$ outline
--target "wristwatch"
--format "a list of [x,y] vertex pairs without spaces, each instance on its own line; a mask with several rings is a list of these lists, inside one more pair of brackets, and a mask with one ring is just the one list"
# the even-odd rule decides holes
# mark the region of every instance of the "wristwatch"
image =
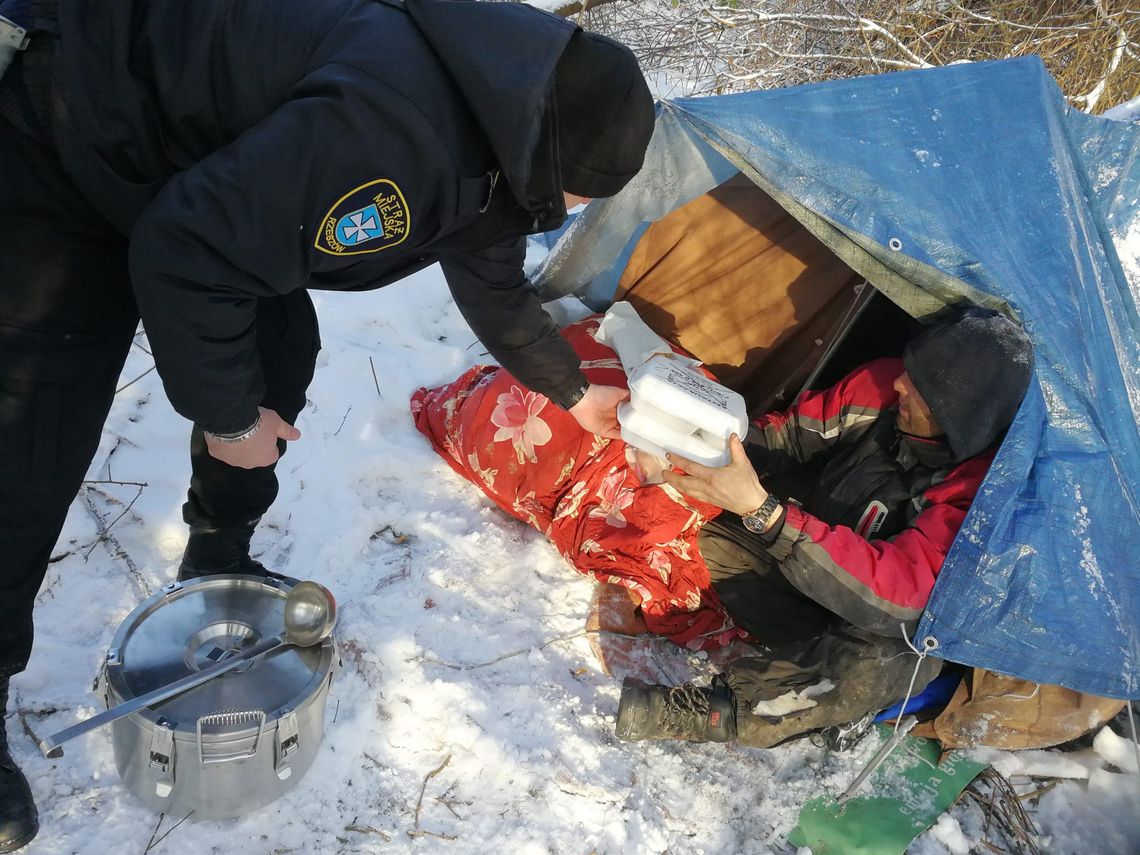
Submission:
[[780,501],[770,493],[763,504],[753,511],[741,516],[742,522],[746,529],[757,534],[764,534],[769,525],[780,509]]

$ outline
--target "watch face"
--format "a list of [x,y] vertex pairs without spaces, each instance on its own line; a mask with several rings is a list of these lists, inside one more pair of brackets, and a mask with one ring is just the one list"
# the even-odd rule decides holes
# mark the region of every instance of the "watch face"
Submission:
[[771,521],[772,517],[779,505],[779,501],[773,496],[769,495],[762,505],[755,511],[750,514],[742,516],[742,522],[746,529],[754,533],[763,534]]
[[749,515],[742,517],[742,522],[746,529],[754,533],[763,534],[766,526],[766,520],[763,521],[754,516]]

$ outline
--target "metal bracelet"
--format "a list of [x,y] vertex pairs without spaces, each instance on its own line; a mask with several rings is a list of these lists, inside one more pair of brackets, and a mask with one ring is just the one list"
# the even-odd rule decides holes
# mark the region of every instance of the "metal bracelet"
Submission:
[[259,429],[261,425],[261,417],[259,413],[253,424],[245,430],[239,432],[227,434],[219,434],[207,431],[204,431],[205,435],[219,443],[230,444],[242,442],[251,438]]

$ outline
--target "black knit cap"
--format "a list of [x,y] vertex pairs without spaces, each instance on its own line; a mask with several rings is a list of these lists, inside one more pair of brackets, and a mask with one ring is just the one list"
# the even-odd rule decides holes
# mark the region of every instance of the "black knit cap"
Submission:
[[621,43],[597,34],[577,31],[556,65],[554,98],[557,114],[559,156],[563,191],[589,198],[602,198],[616,195],[641,168],[654,125],[655,115],[653,100],[633,53]]
[[962,461],[979,453],[994,444],[1011,423],[1027,390],[1032,370],[1032,351],[1029,338],[1017,324],[996,311],[973,307],[925,330],[907,344],[903,355],[904,365],[915,386],[944,430],[956,461]]

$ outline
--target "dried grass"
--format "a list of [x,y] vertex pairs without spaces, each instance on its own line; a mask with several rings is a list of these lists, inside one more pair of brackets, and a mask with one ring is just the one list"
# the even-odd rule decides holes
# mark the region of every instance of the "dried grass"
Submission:
[[698,81],[696,86],[674,94],[716,93],[799,84],[899,69],[1031,55],[1040,56],[1072,105],[1097,113],[1140,95],[1140,3],[1129,9],[1126,0],[1041,0],[1037,2],[960,0],[724,0],[641,0],[637,2],[610,2],[579,14],[583,26],[617,37],[631,46],[647,68],[677,80]]
[[1055,785],[1056,781],[1048,781],[1023,793],[1019,792],[1008,779],[992,768],[987,768],[959,796],[958,803],[975,805],[983,811],[984,824],[980,846],[991,852],[1003,855],[1042,855],[1037,843],[1038,831],[1024,805],[1026,801],[1034,805],[1041,796]]

